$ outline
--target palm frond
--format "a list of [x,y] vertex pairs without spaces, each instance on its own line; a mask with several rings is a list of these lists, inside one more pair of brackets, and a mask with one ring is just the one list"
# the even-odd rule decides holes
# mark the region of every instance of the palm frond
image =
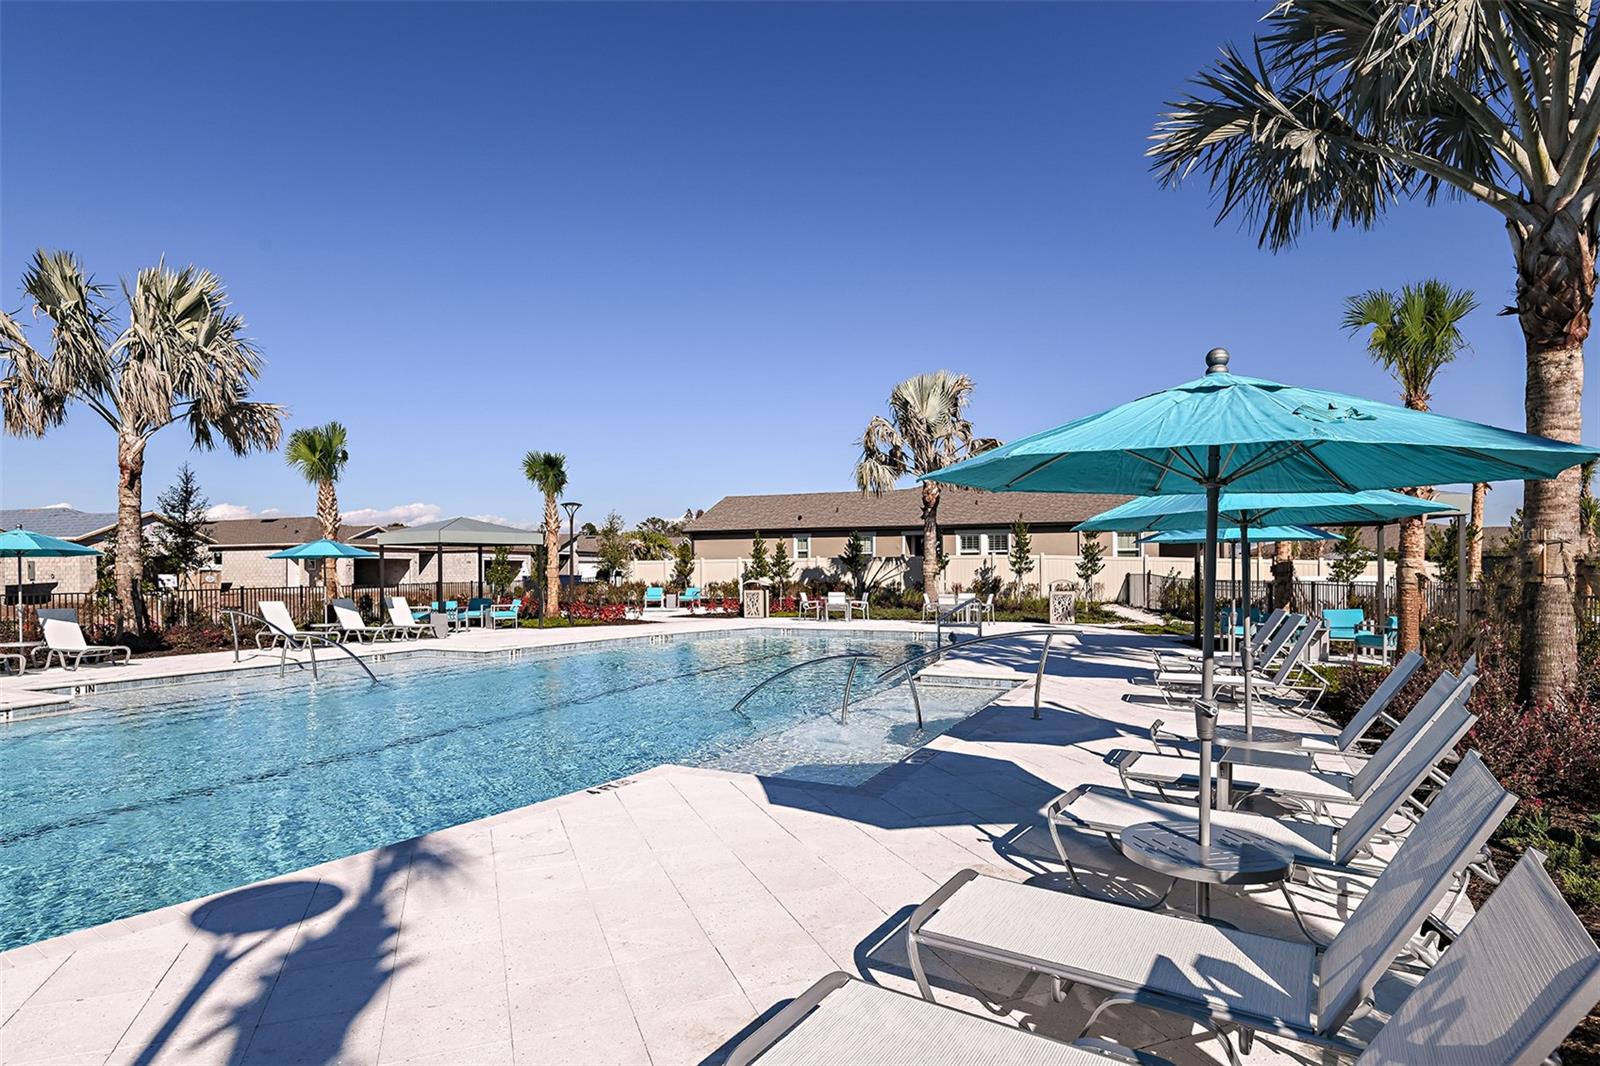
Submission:
[[290,434],[285,450],[285,461],[311,484],[334,483],[340,479],[349,459],[347,428],[336,420],[321,426],[300,428]]
[[549,500],[559,497],[564,491],[567,485],[568,477],[565,465],[565,457],[563,453],[529,451],[524,456],[522,466],[525,478],[536,487]]

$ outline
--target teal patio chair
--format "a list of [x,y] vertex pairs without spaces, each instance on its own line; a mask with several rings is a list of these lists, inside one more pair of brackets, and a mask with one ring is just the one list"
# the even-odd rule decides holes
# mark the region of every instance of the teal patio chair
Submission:
[[1387,662],[1395,649],[1397,644],[1398,616],[1388,615],[1387,624],[1382,630],[1357,632],[1354,637],[1355,652],[1359,656],[1363,650],[1373,650],[1383,661]]
[[665,607],[665,597],[664,588],[657,586],[648,586],[644,593],[644,609]]
[[679,605],[686,608],[692,613],[701,602],[701,591],[699,587],[691,586],[685,588],[678,598]]
[[488,623],[488,614],[495,604],[492,597],[475,597],[469,599],[463,613],[462,621],[464,625],[477,624],[481,627],[486,627]]
[[1365,612],[1360,609],[1331,609],[1322,611],[1322,618],[1328,628],[1327,638],[1331,641],[1345,641],[1354,642],[1365,623]]
[[498,628],[502,622],[509,622],[514,629],[520,624],[520,611],[522,603],[520,598],[513,597],[508,604],[492,604],[488,609],[487,619],[494,628]]

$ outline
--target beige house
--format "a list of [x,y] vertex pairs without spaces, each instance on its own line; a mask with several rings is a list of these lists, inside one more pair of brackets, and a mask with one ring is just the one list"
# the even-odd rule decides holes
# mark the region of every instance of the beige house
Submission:
[[[20,528],[103,550],[115,541],[117,515],[109,512],[87,512],[65,507],[44,507],[0,510],[0,527],[7,530]],[[25,603],[44,603],[51,595],[89,593],[95,589],[98,556],[76,556],[61,558],[31,558],[22,560],[22,592]],[[5,600],[15,603],[17,596],[17,572],[14,560],[7,560],[0,572]],[[144,512],[142,521],[147,537],[160,520],[154,512]]]
[[[830,575],[852,532],[858,534],[886,580],[919,585],[924,551],[920,488],[906,488],[875,496],[854,491],[725,497],[687,526],[704,581],[734,579],[729,563],[748,560],[757,531],[772,549],[776,542],[783,542],[797,580],[820,580]],[[948,565],[943,578],[947,586],[969,585],[982,567],[989,564],[1008,582],[1012,526],[1019,516],[1028,527],[1034,569],[1024,580],[1028,585],[1073,579],[1085,536],[1075,531],[1078,522],[1130,498],[1114,494],[990,493],[947,487],[942,489],[937,521]],[[1127,572],[1144,569],[1155,556],[1191,559],[1195,551],[1188,545],[1142,545],[1133,534],[1100,534],[1105,566],[1099,582],[1113,592]]]

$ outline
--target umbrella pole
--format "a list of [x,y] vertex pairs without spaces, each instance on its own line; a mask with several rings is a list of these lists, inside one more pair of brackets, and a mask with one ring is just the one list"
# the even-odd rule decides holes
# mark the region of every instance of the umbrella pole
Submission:
[[[1220,446],[1209,446],[1207,450],[1205,576],[1202,621],[1202,698],[1196,709],[1196,729],[1200,744],[1198,842],[1202,857],[1206,856],[1211,838],[1212,775],[1213,770],[1212,749],[1216,712],[1214,704],[1217,552],[1220,494]],[[1196,883],[1196,913],[1208,914],[1209,894],[1206,884]]]
[[1235,627],[1239,625],[1239,589],[1238,585],[1239,573],[1238,545],[1236,544],[1229,550],[1230,560],[1230,580],[1233,586],[1234,595],[1232,599],[1233,607],[1231,623],[1228,629],[1227,636],[1228,647],[1230,652],[1234,650],[1234,637]]
[[1385,585],[1386,581],[1385,562],[1384,526],[1381,522],[1377,527],[1376,540],[1377,570],[1377,582],[1375,594],[1375,610],[1374,627],[1377,632],[1386,634],[1387,620],[1385,597]]
[[19,551],[17,557],[17,608],[18,642],[21,643],[25,641],[23,611],[22,564],[22,557]]
[[1247,522],[1240,525],[1239,549],[1243,552],[1242,649],[1244,716],[1247,739],[1253,736],[1252,697],[1251,614],[1252,610],[1251,593],[1253,570],[1253,562],[1249,538],[1249,526]]

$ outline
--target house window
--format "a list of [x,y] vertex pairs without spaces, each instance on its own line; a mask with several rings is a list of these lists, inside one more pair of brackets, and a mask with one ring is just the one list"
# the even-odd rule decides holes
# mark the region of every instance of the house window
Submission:
[[1114,555],[1121,558],[1138,557],[1140,553],[1140,547],[1138,543],[1137,534],[1118,532],[1113,534],[1114,548]]
[[220,567],[223,563],[223,554],[220,552],[211,552],[211,558],[212,564]]
[[35,582],[37,578],[36,562],[30,560],[27,565],[27,578],[30,583]]
[[865,534],[859,536],[862,546],[863,554],[868,557],[876,557],[876,538],[875,534]]
[[988,534],[988,548],[989,554],[998,555],[1008,554],[1010,550],[1010,532],[1000,532]]
[[982,554],[983,548],[983,536],[978,533],[960,533],[957,538],[957,549],[959,555],[975,555]]
[[809,534],[796,534],[793,538],[793,554],[795,559],[811,559],[811,538]]
[[903,539],[904,543],[904,554],[909,557],[921,557],[924,553],[925,539],[923,535],[905,535]]

